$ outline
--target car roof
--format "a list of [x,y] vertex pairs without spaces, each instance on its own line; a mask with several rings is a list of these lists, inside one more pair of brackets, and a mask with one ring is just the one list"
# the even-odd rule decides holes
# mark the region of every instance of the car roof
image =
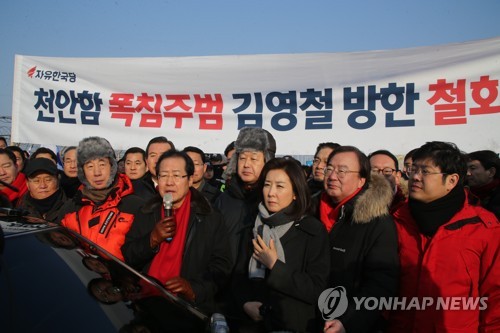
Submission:
[[[22,217],[0,216],[0,225],[3,230],[5,243],[0,263],[0,325],[2,332],[20,331],[55,332],[79,331],[114,332],[130,328],[148,327],[151,331],[202,332],[208,328],[208,315],[184,300],[169,292],[154,280],[136,271],[80,235],[57,225],[46,223],[33,223]],[[106,304],[117,299],[113,304]]]

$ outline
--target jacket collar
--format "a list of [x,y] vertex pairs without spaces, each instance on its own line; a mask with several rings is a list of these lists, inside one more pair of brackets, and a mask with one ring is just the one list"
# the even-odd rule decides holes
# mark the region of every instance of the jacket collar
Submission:
[[384,176],[373,173],[367,187],[355,197],[346,204],[346,213],[352,212],[352,222],[361,224],[368,223],[374,219],[385,215],[389,215],[389,208],[393,198],[393,191],[389,182],[386,180]]

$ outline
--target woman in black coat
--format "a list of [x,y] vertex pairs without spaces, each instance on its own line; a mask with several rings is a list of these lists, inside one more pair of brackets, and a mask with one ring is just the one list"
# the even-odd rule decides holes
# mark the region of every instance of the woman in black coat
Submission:
[[255,221],[253,247],[249,257],[248,272],[241,304],[245,312],[261,331],[275,331],[314,332],[319,330],[316,318],[316,306],[319,295],[326,288],[330,265],[327,231],[320,221],[307,214],[310,203],[310,195],[302,169],[294,159],[278,158],[268,162],[263,169],[259,184],[262,191],[263,199],[259,206],[259,213]]

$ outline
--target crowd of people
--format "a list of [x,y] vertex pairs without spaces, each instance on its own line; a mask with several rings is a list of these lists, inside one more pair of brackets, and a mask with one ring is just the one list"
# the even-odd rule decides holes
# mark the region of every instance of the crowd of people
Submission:
[[[432,141],[410,150],[403,160],[403,168],[392,152],[382,149],[366,154],[357,147],[330,142],[318,144],[311,169],[290,156],[276,157],[276,142],[271,133],[261,128],[241,128],[236,139],[227,146],[221,163],[210,163],[200,147],[189,146],[180,150],[164,136],[151,139],[146,148],[130,147],[119,161],[111,144],[103,137],[90,137],[62,150],[59,156],[43,146],[29,156],[25,151],[0,139],[0,205],[26,210],[31,216],[61,225],[82,235],[132,267],[156,280],[168,290],[208,313],[218,312],[225,315],[233,332],[500,332],[500,160],[497,153],[487,150],[464,153],[453,143]],[[450,310],[442,307],[384,309],[359,306],[359,299],[381,299],[390,297],[402,299],[443,298],[486,299],[486,307],[459,307]],[[345,290],[349,301],[344,311],[334,318],[328,316],[334,309],[335,299],[322,304],[317,301],[324,290],[341,286]],[[214,167],[220,168],[219,177],[214,177]]]

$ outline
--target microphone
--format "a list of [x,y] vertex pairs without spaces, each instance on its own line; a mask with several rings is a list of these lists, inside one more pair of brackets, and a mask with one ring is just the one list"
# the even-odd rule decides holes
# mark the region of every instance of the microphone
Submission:
[[[165,217],[169,217],[173,216],[173,197],[171,193],[166,193],[163,197],[164,215]],[[171,242],[172,241],[172,237],[169,237],[165,239],[167,242]]]
[[210,319],[211,332],[218,333],[228,333],[229,331],[228,325],[225,318],[223,314],[217,313],[213,313]]

